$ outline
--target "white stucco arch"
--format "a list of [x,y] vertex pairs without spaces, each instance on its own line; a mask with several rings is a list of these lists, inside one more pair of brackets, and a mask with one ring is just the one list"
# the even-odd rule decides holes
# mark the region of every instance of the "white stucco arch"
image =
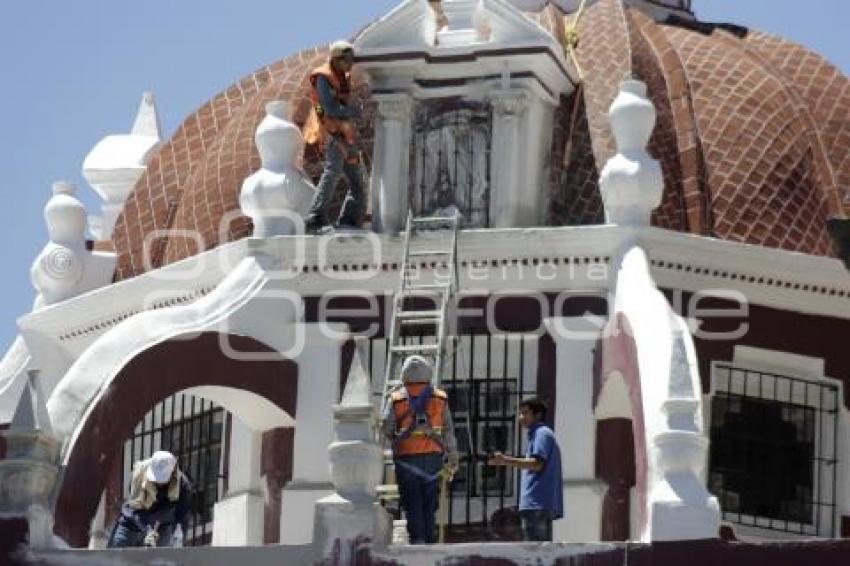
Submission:
[[[222,337],[221,350],[236,360],[262,360],[264,355],[290,360],[298,366],[297,410],[294,445],[293,484],[299,484],[296,506],[290,506],[287,514],[298,521],[282,522],[281,529],[294,533],[287,541],[308,542],[312,532],[301,529],[301,523],[312,514],[314,502],[331,491],[326,447],[333,439],[332,405],[339,399],[340,350],[348,338],[346,325],[302,324],[302,296],[287,289],[287,279],[275,276],[276,260],[264,254],[244,258],[210,294],[189,305],[145,312],[128,319],[101,337],[78,358],[49,397],[47,407],[56,436],[62,443],[62,463],[67,464],[89,416],[125,366],[135,358],[165,343],[205,333],[215,333]],[[228,388],[214,388],[198,393],[237,410],[236,415],[257,430],[294,425],[292,415],[257,401],[257,395]],[[247,337],[268,346],[271,353],[233,350],[227,336]]]
[[[63,443],[63,459],[67,456],[87,414],[125,365],[140,353],[175,337],[208,331],[245,335],[264,343],[284,354],[292,351],[293,338],[297,333],[294,326],[300,317],[300,301],[269,300],[284,298],[285,291],[276,287],[275,282],[268,276],[270,258],[260,256],[245,258],[228,277],[208,295],[189,305],[141,313],[125,321],[101,337],[78,358],[49,397],[47,406],[55,434]],[[262,302],[263,317],[253,317],[257,302]],[[274,320],[274,326],[268,323],[269,319]]]

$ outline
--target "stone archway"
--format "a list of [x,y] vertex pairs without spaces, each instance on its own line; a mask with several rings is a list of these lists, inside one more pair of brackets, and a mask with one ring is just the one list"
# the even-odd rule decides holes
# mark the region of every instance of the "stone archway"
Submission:
[[[55,532],[74,547],[87,544],[89,524],[96,511],[114,457],[135,425],[150,408],[170,395],[192,388],[225,388],[249,393],[269,402],[291,418],[295,417],[298,386],[298,367],[296,363],[281,356],[272,348],[250,337],[204,332],[199,334],[169,339],[142,351],[125,364],[95,401],[77,431],[66,451],[66,466],[55,509],[56,524]],[[263,354],[250,361],[229,356],[222,346],[222,337],[226,337],[229,346],[240,352]]]

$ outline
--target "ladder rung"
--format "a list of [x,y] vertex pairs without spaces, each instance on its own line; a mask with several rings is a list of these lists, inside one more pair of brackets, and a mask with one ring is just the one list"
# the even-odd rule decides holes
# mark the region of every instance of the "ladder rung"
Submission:
[[435,326],[439,325],[440,321],[440,317],[427,317],[420,319],[406,319],[398,321],[403,325],[410,326]]
[[391,351],[395,353],[436,353],[438,350],[438,344],[415,344],[413,345],[395,345],[391,347]]
[[424,251],[412,251],[409,253],[409,257],[439,256],[446,256],[452,254],[452,250],[428,250]]
[[390,391],[402,385],[402,381],[400,380],[391,380],[387,382],[387,390]]
[[436,310],[423,310],[419,311],[413,310],[408,311],[402,311],[396,313],[397,318],[401,320],[405,320],[421,318],[438,318],[442,315],[442,311]]
[[450,287],[450,282],[445,284],[412,284],[406,286],[405,291],[424,291],[433,290],[448,291]]
[[417,223],[423,223],[438,222],[442,223],[447,222],[454,222],[457,217],[453,216],[440,217],[436,216],[430,217],[416,217],[412,219],[412,222]]

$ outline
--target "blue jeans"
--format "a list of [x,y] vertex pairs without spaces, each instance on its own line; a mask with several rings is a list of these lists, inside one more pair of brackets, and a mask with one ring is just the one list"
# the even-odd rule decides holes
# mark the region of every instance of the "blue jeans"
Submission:
[[407,524],[407,528],[411,544],[430,544],[436,542],[435,527],[436,517],[439,501],[439,481],[438,474],[443,465],[443,455],[437,453],[412,456],[402,456],[395,459],[395,468],[401,506],[405,513]]
[[523,540],[528,541],[552,541],[552,514],[551,510],[536,510],[520,510],[521,524],[522,526]]
[[307,217],[307,225],[314,224],[323,225],[327,223],[327,209],[341,176],[345,175],[348,181],[349,187],[338,221],[338,225],[359,227],[364,201],[365,190],[360,163],[349,163],[347,159],[351,153],[356,152],[356,148],[350,147],[338,137],[328,136],[325,145],[325,160],[323,172]]
[[[144,546],[144,539],[147,533],[139,529],[138,526],[121,515],[118,519],[110,535],[108,543],[108,548],[119,547],[140,547]],[[162,547],[166,547],[171,546],[171,541],[174,529],[174,525],[170,524],[160,525],[158,530],[159,536],[157,546]]]

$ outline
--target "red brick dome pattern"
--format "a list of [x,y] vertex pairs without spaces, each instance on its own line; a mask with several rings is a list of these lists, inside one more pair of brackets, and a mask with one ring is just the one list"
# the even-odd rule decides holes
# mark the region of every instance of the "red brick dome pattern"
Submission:
[[[326,60],[327,49],[307,50],[257,71],[217,96],[184,121],[176,133],[151,161],[147,170],[130,195],[113,233],[115,248],[120,255],[115,280],[125,279],[191,256],[220,244],[250,235],[252,227],[249,219],[239,214],[238,198],[243,180],[260,167],[260,160],[254,142],[254,132],[265,115],[265,103],[274,100],[291,101],[295,123],[304,124],[309,108],[308,72]],[[308,147],[304,157],[304,170],[316,181],[321,172],[320,156]],[[371,148],[371,109],[367,108],[360,134],[366,149]],[[365,83],[354,75],[354,93],[361,101],[369,98]]]
[[[616,150],[606,114],[621,81],[632,76],[645,81],[658,112],[658,123],[650,141],[650,152],[661,161],[665,182],[663,202],[652,218],[655,226],[818,255],[833,253],[824,220],[850,211],[850,168],[850,79],[821,57],[802,46],[758,32],[732,26],[680,21],[655,22],[637,9],[624,6],[620,0],[600,0],[587,9],[579,25],[577,57],[584,74],[581,87],[558,108],[548,164],[551,200],[548,218],[551,225],[600,223],[604,215],[598,187],[599,171]],[[153,159],[128,200],[112,236],[120,260],[115,279],[127,278],[250,234],[250,221],[238,215],[238,196],[243,180],[261,165],[252,139],[269,100],[291,100],[298,124],[305,120],[308,107],[306,76],[327,57],[324,49],[308,50],[261,69],[212,99],[187,119]],[[565,16],[552,5],[537,14],[525,14],[562,41],[564,34]],[[371,149],[373,107],[368,105],[361,129],[365,148]],[[307,148],[304,166],[314,180],[320,174],[320,158]],[[362,101],[369,97],[365,84],[355,78],[355,90]]]
[[[848,196],[840,191],[850,173],[850,115],[847,111],[850,80],[818,55],[793,43],[731,26],[679,21],[655,22],[636,9],[627,7],[617,0],[601,0],[590,7],[579,25],[578,59],[584,72],[584,96],[596,168],[600,168],[615,151],[606,113],[621,80],[633,76],[645,81],[660,116],[650,143],[650,152],[661,161],[665,180],[664,202],[652,217],[654,225],[732,240],[821,255],[830,255],[832,246],[825,229],[825,219],[850,210]],[[587,193],[586,176],[566,179],[566,195]],[[571,224],[583,221],[596,211],[586,210],[563,219]],[[587,137],[578,127],[573,136]]]

